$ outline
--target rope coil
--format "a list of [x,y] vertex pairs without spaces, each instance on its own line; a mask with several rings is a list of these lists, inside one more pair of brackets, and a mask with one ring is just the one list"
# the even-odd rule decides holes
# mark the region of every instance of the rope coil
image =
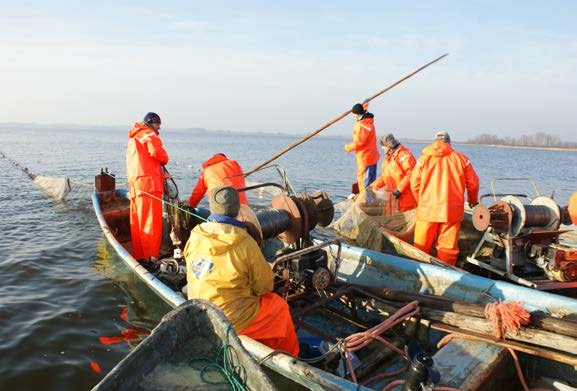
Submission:
[[529,324],[530,318],[530,313],[524,308],[520,302],[503,302],[500,300],[497,302],[487,304],[485,308],[485,317],[492,321],[493,330],[492,331],[494,337],[499,340],[504,340],[507,332],[518,334],[521,326]]
[[[226,333],[226,338],[218,352],[216,359],[213,360],[206,357],[194,358],[189,361],[189,367],[201,371],[201,378],[205,383],[215,385],[228,384],[231,391],[243,391],[247,390],[247,376],[246,369],[240,364],[234,366],[234,361],[238,361],[238,357],[235,350],[229,343],[229,334],[233,324],[229,324]],[[208,374],[212,372],[220,373],[223,377],[223,381],[214,381],[207,378]],[[195,365],[201,362],[209,362],[203,366]]]

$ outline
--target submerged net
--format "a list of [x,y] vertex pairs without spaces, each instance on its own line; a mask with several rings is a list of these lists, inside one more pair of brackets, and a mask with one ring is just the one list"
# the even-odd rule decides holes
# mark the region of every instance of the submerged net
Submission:
[[35,175],[33,180],[44,192],[59,200],[77,202],[90,202],[92,193],[94,192],[94,186],[87,184],[75,181],[69,178],[63,178],[51,177],[40,175]]
[[88,206],[91,202],[91,196],[94,190],[94,186],[91,184],[87,184],[73,180],[69,178],[56,177],[52,177],[41,175],[34,173],[15,160],[0,152],[0,159],[5,159],[15,167],[19,169],[31,179],[45,192],[57,200],[76,203],[80,206]]
[[329,226],[343,236],[356,242],[358,246],[376,251],[383,251],[386,244],[385,234],[391,234],[407,241],[411,238],[416,222],[416,209],[404,212],[399,212],[397,202],[388,192],[382,191],[375,192],[369,188],[367,191],[356,196],[355,200],[347,200],[335,205],[335,210],[342,216]]

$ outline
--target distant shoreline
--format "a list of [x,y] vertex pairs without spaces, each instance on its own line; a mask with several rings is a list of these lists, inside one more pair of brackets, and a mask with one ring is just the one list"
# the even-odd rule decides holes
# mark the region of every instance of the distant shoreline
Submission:
[[479,146],[494,147],[502,148],[525,149],[545,150],[568,151],[573,151],[573,152],[577,151],[577,148],[572,148],[550,147],[528,146],[499,145],[493,144],[479,144],[463,142],[464,143],[457,143],[459,144]]
[[[545,150],[566,151],[577,152],[577,148],[572,148],[550,147],[528,146],[516,146],[512,145],[492,144],[483,144],[463,142],[457,142],[455,141],[451,144],[463,145],[467,145],[485,147],[509,148],[516,149],[524,149]],[[429,143],[433,142],[429,140],[418,140],[402,139],[400,141],[408,142]]]
[[[49,124],[27,123],[10,123],[0,123],[0,129],[5,127],[24,128],[33,128],[39,130],[52,130],[56,128],[74,130],[89,127],[116,130],[125,130],[128,126],[112,125],[90,125],[68,124]],[[230,130],[210,129],[195,127],[183,128],[175,127],[167,131],[186,132],[203,132],[220,133],[241,135],[243,134],[269,136],[273,137],[278,136],[285,136],[300,139],[311,134],[306,133],[298,134],[285,132],[239,131]],[[520,146],[497,144],[484,144],[453,141],[452,144],[459,145],[466,145],[486,147],[521,149],[548,150],[577,152],[577,148],[546,147],[532,146]],[[350,139],[350,134],[323,134],[318,136],[319,138],[340,139]],[[433,140],[424,140],[400,138],[400,142],[410,142],[430,144]]]

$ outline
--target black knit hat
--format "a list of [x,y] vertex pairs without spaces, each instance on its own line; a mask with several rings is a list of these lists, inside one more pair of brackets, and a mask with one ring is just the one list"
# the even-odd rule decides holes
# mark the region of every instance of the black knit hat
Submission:
[[153,112],[150,112],[146,114],[143,121],[146,125],[150,125],[156,123],[161,123],[161,119],[160,119],[159,115]]
[[352,113],[355,114],[360,115],[365,113],[365,110],[362,104],[360,103],[356,103],[352,108]]
[[211,213],[225,215],[231,217],[235,217],[238,215],[240,207],[240,201],[238,191],[234,187],[228,186],[217,186],[209,191],[209,204]]

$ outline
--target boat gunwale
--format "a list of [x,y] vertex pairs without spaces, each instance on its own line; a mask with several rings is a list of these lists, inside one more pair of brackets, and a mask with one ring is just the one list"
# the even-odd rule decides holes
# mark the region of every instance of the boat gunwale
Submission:
[[[152,274],[145,268],[124,248],[111,231],[105,218],[100,203],[99,194],[108,194],[113,191],[93,192],[92,197],[93,205],[97,218],[105,236],[122,260],[138,277],[167,303],[174,308],[187,301],[184,297],[170,288]],[[298,362],[305,366],[306,370],[296,374],[286,369],[291,367],[296,359],[292,356],[283,352],[274,353],[275,360],[266,360],[262,363],[276,373],[304,386],[314,389],[313,385],[318,385],[318,390],[324,390],[323,384],[335,390],[370,390],[370,389],[344,379],[300,361]],[[254,357],[264,345],[248,337],[243,337],[242,342],[246,350]],[[127,198],[127,190],[115,189],[114,193],[121,197]]]

